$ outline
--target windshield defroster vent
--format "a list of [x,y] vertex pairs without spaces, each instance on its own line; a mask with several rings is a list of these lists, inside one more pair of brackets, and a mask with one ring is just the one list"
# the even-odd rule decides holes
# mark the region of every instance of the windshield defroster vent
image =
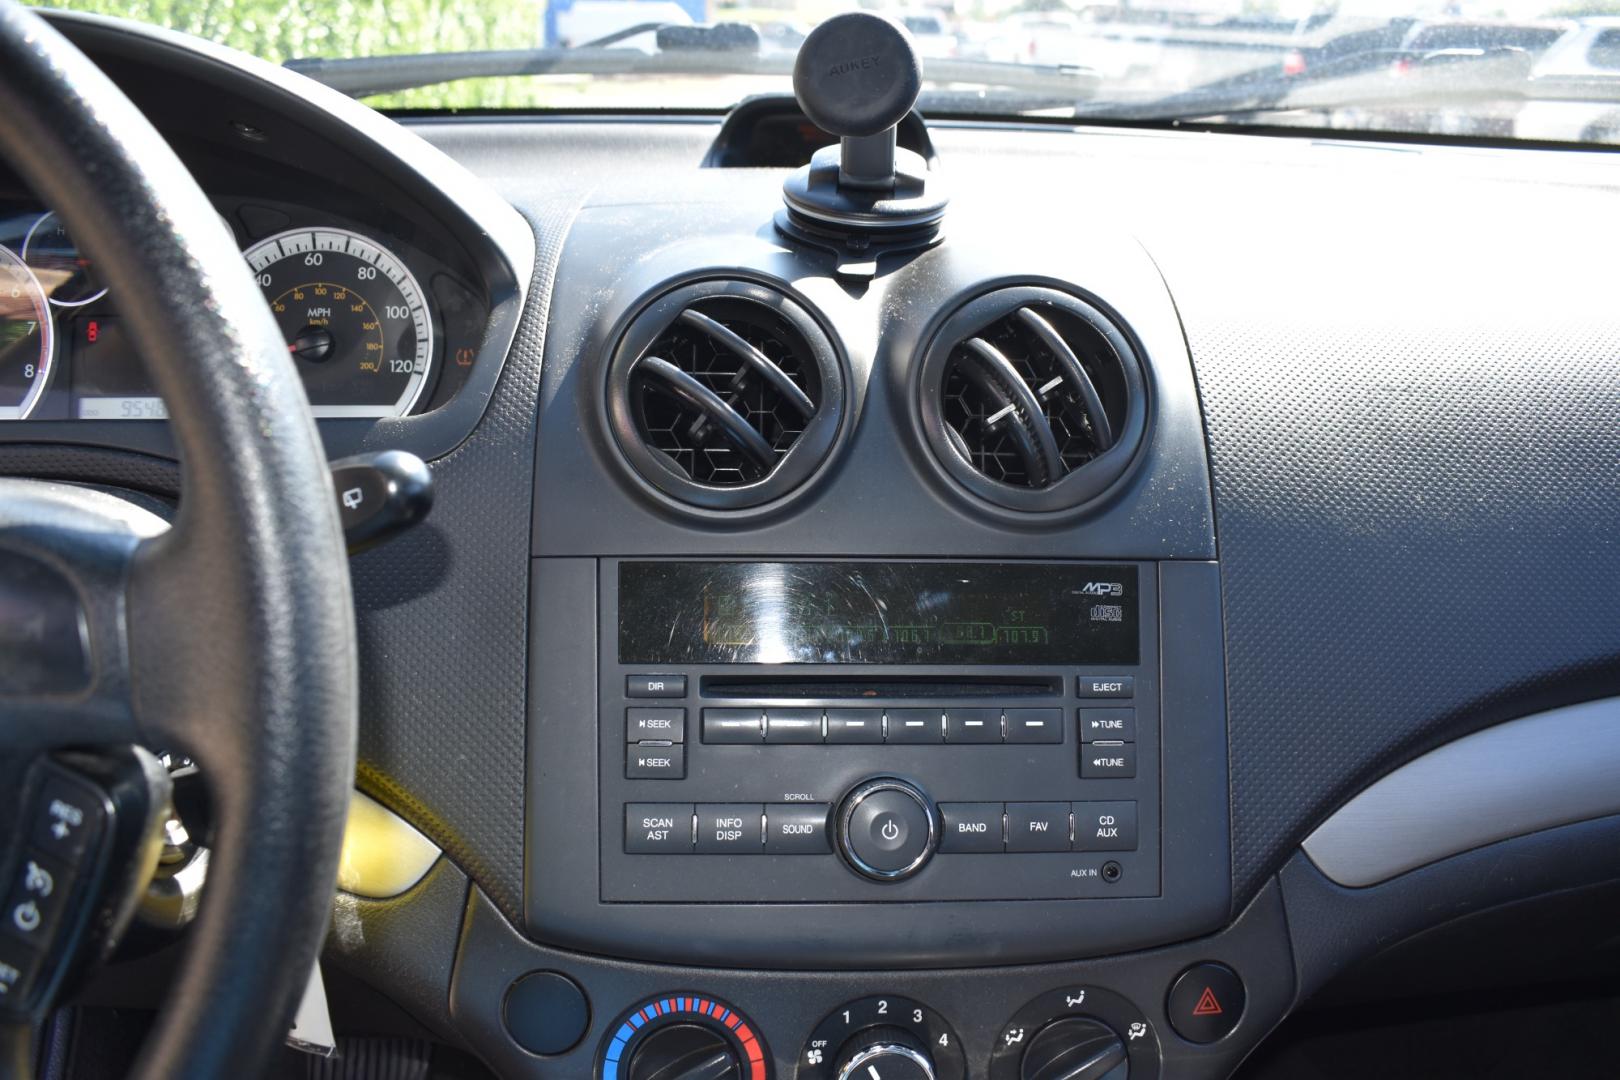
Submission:
[[805,309],[777,290],[745,281],[707,281],[681,287],[654,300],[631,321],[609,360],[608,413],[616,441],[638,476],[663,494],[692,506],[714,510],[740,510],[778,500],[802,485],[826,459],[840,431],[845,403],[843,368],[827,335]]
[[999,506],[1019,511],[1046,512],[1072,509],[1100,495],[1127,471],[1141,442],[1147,416],[1145,383],[1137,354],[1118,326],[1093,306],[1067,294],[1044,288],[1009,288],[980,297],[951,316],[931,341],[920,369],[919,402],[923,430],[941,466],[968,491]]

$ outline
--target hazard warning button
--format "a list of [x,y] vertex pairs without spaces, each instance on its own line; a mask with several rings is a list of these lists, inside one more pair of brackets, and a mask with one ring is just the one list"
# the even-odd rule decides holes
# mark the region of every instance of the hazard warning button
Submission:
[[1237,1026],[1245,1007],[1246,993],[1241,979],[1230,967],[1213,962],[1204,962],[1188,968],[1174,981],[1168,994],[1167,1011],[1171,1025],[1178,1034],[1189,1041],[1202,1044],[1215,1042],[1225,1037]]

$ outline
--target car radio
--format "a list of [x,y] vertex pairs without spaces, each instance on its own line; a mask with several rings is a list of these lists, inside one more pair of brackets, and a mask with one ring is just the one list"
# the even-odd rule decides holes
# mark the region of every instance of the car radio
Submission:
[[[528,900],[557,938],[601,944],[603,915],[621,906],[642,935],[655,908],[672,914],[699,904],[748,908],[742,922],[798,917],[809,908],[872,912],[862,904],[949,914],[955,905],[1013,904],[1036,916],[1039,901],[1091,904],[1161,898],[1165,890],[1160,564],[1129,562],[601,559],[537,561],[537,612],[555,608],[541,597],[585,590],[581,562],[591,567],[597,622],[590,722],[557,700],[571,679],[587,697],[578,666],[562,670],[580,642],[537,626],[537,721],[530,781],[542,813],[531,806],[531,843],[547,847],[546,864],[578,867],[561,904],[555,879]],[[1187,780],[1194,791],[1214,787],[1224,843],[1224,759]],[[1214,743],[1225,745],[1216,696]],[[575,746],[573,770],[561,765],[566,746]],[[669,955],[691,955],[679,942],[668,942]],[[595,762],[589,786],[577,770]]]

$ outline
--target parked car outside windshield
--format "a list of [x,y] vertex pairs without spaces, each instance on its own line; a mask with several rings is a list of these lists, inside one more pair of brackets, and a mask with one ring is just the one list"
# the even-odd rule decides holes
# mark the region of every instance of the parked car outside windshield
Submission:
[[[197,35],[297,68],[388,110],[514,109],[724,110],[750,94],[788,91],[793,55],[808,29],[828,16],[857,6],[888,15],[911,32],[928,71],[922,109],[931,113],[1067,117],[1152,123],[1286,126],[1543,143],[1620,144],[1620,0],[1363,0],[1363,7],[1288,4],[1285,0],[1139,0],[1118,4],[1087,4],[1071,0],[943,0],[936,4],[799,0],[67,0],[57,6],[131,18]],[[310,61],[479,52],[525,50],[545,59],[522,75],[478,60],[454,75],[417,76],[404,60],[384,91],[336,78]]]

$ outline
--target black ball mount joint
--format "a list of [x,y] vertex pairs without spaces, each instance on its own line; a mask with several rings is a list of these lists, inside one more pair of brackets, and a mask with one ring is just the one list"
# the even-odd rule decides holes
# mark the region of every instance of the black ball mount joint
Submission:
[[835,16],[815,28],[800,46],[793,74],[793,88],[801,108],[814,124],[841,139],[837,146],[821,149],[783,184],[785,208],[777,217],[777,228],[792,240],[835,253],[841,276],[872,277],[880,254],[921,249],[938,242],[947,199],[943,183],[919,154],[897,147],[897,126],[914,107],[922,86],[923,66],[909,33],[897,23],[866,11]]

